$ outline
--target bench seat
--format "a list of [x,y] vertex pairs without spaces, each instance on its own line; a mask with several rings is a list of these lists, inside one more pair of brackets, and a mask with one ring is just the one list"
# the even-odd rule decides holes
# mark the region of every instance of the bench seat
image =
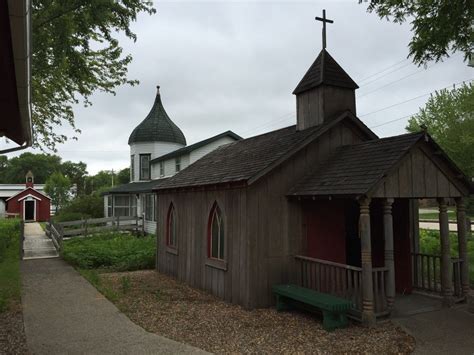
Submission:
[[347,317],[347,313],[352,307],[351,302],[345,299],[316,291],[295,285],[289,284],[284,285],[275,285],[271,288],[277,299],[276,307],[278,311],[286,310],[290,309],[294,306],[300,306],[300,308],[309,308],[304,305],[311,307],[307,310],[319,309],[323,315],[323,328],[328,331],[347,326],[348,322]]

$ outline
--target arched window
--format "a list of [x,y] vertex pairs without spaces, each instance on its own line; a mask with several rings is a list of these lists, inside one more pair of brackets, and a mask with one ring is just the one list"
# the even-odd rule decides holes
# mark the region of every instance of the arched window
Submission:
[[224,260],[225,258],[225,244],[224,223],[221,211],[216,202],[211,210],[209,222],[208,243],[208,257],[213,259]]
[[175,211],[173,204],[171,204],[168,213],[167,217],[166,232],[166,243],[168,247],[176,248],[177,246],[176,224],[176,220]]

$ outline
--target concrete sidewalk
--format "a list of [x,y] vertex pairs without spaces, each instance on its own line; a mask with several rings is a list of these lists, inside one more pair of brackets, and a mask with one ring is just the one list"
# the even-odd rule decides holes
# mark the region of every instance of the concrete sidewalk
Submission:
[[25,238],[23,243],[24,255],[23,259],[34,259],[45,258],[58,257],[58,254],[54,246],[52,241],[46,235],[42,228],[38,222],[29,222],[25,224]]
[[205,353],[199,349],[147,332],[132,322],[75,270],[60,258],[47,259],[25,260],[21,262],[22,287],[22,299],[24,322],[28,346],[31,352],[35,354],[146,354]]
[[434,310],[393,319],[394,322],[397,323],[407,330],[416,340],[416,346],[414,354],[443,354],[470,355],[474,354],[474,314],[468,313],[466,305],[460,305],[453,308],[446,308]]

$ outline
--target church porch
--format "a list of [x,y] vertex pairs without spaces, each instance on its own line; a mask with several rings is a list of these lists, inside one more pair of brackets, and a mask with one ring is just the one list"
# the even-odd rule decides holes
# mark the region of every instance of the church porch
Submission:
[[[395,296],[421,291],[440,296],[445,306],[451,306],[457,301],[462,301],[469,290],[467,254],[467,235],[466,218],[463,197],[468,195],[471,188],[455,166],[442,153],[426,134],[395,137],[341,148],[336,154],[306,177],[291,190],[288,196],[300,202],[304,221],[301,254],[295,256],[293,271],[297,282],[304,286],[349,299],[354,303],[353,317],[368,325],[374,324],[377,317],[389,316],[394,307]],[[439,205],[440,245],[440,256],[420,254],[418,240],[418,210],[416,201],[422,198],[436,198]],[[447,208],[448,199],[456,200],[459,250],[455,259],[451,257]]]

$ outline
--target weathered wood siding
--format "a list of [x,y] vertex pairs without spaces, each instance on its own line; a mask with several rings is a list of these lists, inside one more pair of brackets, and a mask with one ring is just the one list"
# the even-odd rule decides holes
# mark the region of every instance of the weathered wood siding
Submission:
[[304,92],[297,95],[296,101],[297,111],[297,121],[298,129],[302,130],[314,126],[321,124],[335,118],[340,114],[348,110],[355,115],[356,111],[355,95],[354,90],[340,87],[328,86],[323,85]]
[[371,196],[376,197],[405,198],[425,198],[448,197],[459,197],[463,195],[457,187],[450,181],[455,181],[451,178],[444,171],[442,163],[432,152],[426,152],[426,148],[421,145],[411,150],[395,169],[386,177],[380,183]]
[[[157,266],[158,270],[170,275],[194,287],[205,290],[229,302],[240,304],[249,307],[249,297],[248,236],[246,228],[246,193],[244,189],[222,189],[223,190],[181,192],[160,194],[158,200],[157,251]],[[225,247],[227,270],[223,270],[207,265],[207,243],[209,215],[213,205],[216,200],[224,216],[225,232]],[[168,210],[172,202],[174,206],[177,225],[177,255],[168,251],[165,240],[165,229]]]
[[358,134],[354,128],[342,123],[333,128],[318,139],[296,154],[290,159],[248,188],[247,197],[247,226],[249,233],[249,241],[251,254],[249,255],[250,273],[251,307],[263,307],[271,305],[274,301],[271,292],[271,286],[279,283],[294,282],[295,272],[294,256],[303,253],[305,249],[305,228],[301,206],[299,202],[289,200],[286,195],[293,185],[308,173],[313,170],[318,163],[326,159],[337,147],[347,144],[354,144],[364,140],[363,136]]

